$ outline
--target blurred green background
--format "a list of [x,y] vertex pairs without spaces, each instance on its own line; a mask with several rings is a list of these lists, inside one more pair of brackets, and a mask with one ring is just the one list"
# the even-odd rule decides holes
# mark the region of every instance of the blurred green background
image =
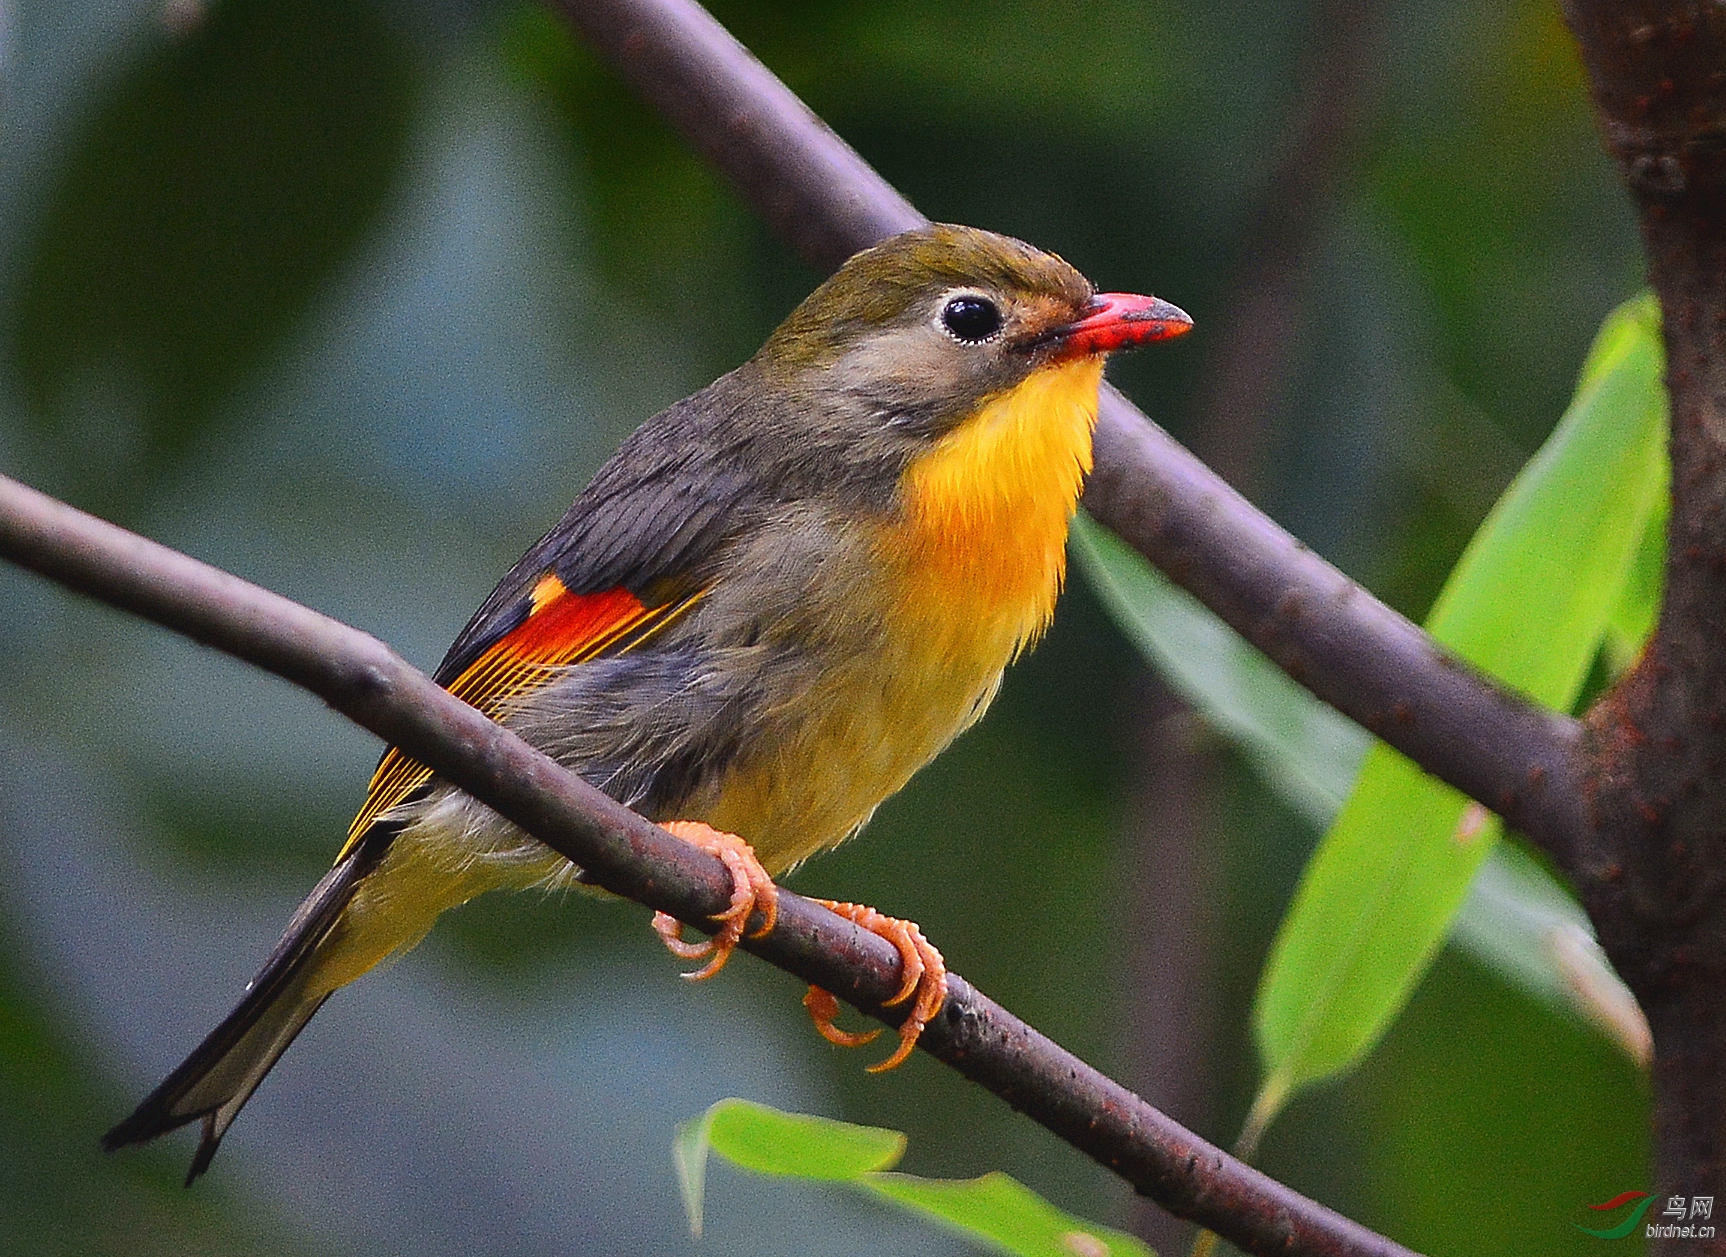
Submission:
[[[428,669],[495,579],[634,423],[744,358],[815,280],[546,13],[519,4],[26,0],[0,13],[0,469],[375,633]],[[379,748],[291,687],[4,568],[0,577],[0,1251],[11,1254],[959,1253],[966,1248],[859,1203],[715,1169],[702,1244],[688,1239],[668,1154],[674,1126],[728,1093],[909,1131],[907,1170],[955,1176],[1004,1168],[1067,1208],[1180,1248],[1185,1234],[1099,1168],[926,1058],[881,1079],[807,1030],[792,980],[747,961],[692,989],[628,904],[519,897],[470,904],[403,963],[333,1000],[280,1065],[194,1191],[179,1189],[190,1140],[104,1158],[95,1140],[224,1013],[337,846]],[[718,3],[716,14],[928,214],[1011,232],[1061,252],[1105,287],[1158,292],[1195,314],[1198,334],[1113,367],[1114,379],[1286,525],[1407,613],[1420,615],[1474,525],[1560,412],[1599,318],[1640,283],[1634,223],[1592,130],[1575,56],[1551,3],[925,3]],[[1220,1143],[1232,1141],[1256,1082],[1246,1012],[1267,943],[1316,834],[1173,702],[1076,580],[1047,644],[1013,672],[992,716],[885,808],[864,839],[799,871],[791,885],[917,918],[968,979]],[[1448,952],[1382,1048],[1354,1077],[1297,1102],[1262,1150],[1266,1169],[1422,1251],[1529,1255],[1585,1251],[1582,1205],[1648,1186],[1643,1079],[1602,1037],[1525,999],[1471,959]]]

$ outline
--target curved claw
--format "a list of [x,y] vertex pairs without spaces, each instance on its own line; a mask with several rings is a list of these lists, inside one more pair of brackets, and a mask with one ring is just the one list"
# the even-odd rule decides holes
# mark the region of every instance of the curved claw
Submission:
[[655,911],[651,926],[667,949],[682,959],[695,960],[708,956],[715,949],[711,939],[703,939],[697,942],[689,942],[682,937],[684,923],[667,913]]
[[750,917],[759,908],[764,924],[752,936],[764,935],[774,927],[777,915],[777,888],[746,841],[697,821],[673,821],[661,826],[674,836],[722,860],[733,881],[729,908],[713,917],[721,926],[710,939],[695,944],[682,939],[682,923],[665,913],[655,913],[653,928],[669,951],[683,959],[711,958],[703,968],[682,975],[687,979],[697,981],[709,979],[723,969],[744,933]]
[[[912,1007],[899,1029],[899,1047],[886,1060],[868,1067],[869,1072],[882,1072],[897,1067],[907,1059],[928,1022],[938,1013],[947,995],[947,972],[943,957],[914,922],[887,916],[866,905],[816,900],[857,925],[893,943],[901,956],[901,987],[886,1004],[890,1006],[915,997]],[[839,1006],[832,993],[812,986],[804,1001],[819,1033],[840,1046],[858,1046],[873,1039],[877,1032],[858,1035],[838,1029],[832,1022]]]
[[879,1028],[861,1032],[851,1032],[840,1029],[834,1022],[840,1010],[838,1000],[832,993],[822,988],[811,985],[807,989],[803,1002],[817,1031],[830,1042],[838,1046],[852,1048],[864,1046],[873,1041],[880,1033]]

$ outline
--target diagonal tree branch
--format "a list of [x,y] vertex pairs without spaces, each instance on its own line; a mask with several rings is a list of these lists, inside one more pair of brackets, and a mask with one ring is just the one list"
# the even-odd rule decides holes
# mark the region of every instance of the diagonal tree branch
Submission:
[[[602,887],[703,928],[728,904],[729,880],[719,860],[695,850],[617,803],[439,687],[374,638],[239,578],[72,508],[13,480],[0,476],[0,557],[275,673],[317,694],[338,711],[406,751],[578,864]],[[1250,1252],[1329,1257],[1411,1257],[1408,1250],[1320,1205],[1205,1142],[1016,1018],[954,974],[947,1003],[922,1036],[919,1046],[997,1094],[1173,1212],[1201,1223]],[[800,978],[839,993],[865,1011],[895,1025],[903,1011],[882,1009],[899,985],[899,962],[894,947],[800,896],[781,890],[778,927],[766,938],[744,940],[747,949]]]
[[[1106,388],[1096,440],[1096,466],[1083,500],[1090,511],[1318,696],[1432,773],[1498,812],[1572,871],[1583,824],[1578,724],[1501,688],[1436,645],[1426,634],[1289,535],[1111,388]],[[925,219],[694,0],[550,0],[639,95],[665,115],[691,145],[724,173],[777,234],[810,262],[829,269],[860,248]]]

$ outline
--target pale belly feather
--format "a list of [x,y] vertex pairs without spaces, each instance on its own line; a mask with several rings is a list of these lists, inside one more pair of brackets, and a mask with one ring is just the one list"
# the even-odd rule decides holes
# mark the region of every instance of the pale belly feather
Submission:
[[773,754],[744,762],[728,776],[711,804],[699,809],[701,820],[751,841],[767,870],[776,875],[850,836],[866,822],[877,807],[981,715],[993,697],[1013,649],[1010,639],[996,644],[996,649],[951,651],[926,638],[901,639],[875,656],[851,660],[798,702],[777,713]]

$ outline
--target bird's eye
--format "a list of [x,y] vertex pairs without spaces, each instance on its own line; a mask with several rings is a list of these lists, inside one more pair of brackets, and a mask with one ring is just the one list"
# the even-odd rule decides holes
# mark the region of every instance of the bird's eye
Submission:
[[941,323],[947,332],[964,344],[978,344],[988,341],[1001,331],[1003,320],[1000,310],[992,301],[977,295],[961,295],[949,299],[941,311]]

